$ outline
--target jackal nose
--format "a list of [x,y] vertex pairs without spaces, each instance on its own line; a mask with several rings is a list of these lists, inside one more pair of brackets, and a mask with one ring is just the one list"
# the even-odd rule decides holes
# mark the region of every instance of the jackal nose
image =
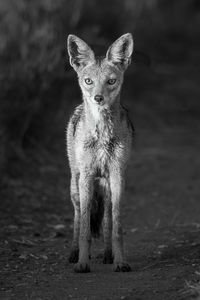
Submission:
[[103,101],[104,97],[101,95],[95,95],[94,98],[96,102],[97,100],[97,103],[101,103]]

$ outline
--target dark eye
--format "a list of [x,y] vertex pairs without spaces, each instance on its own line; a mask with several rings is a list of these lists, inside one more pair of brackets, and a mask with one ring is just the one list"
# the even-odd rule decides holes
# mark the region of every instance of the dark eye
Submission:
[[93,82],[90,78],[86,78],[85,81],[85,82],[87,85],[91,85]]
[[108,82],[109,85],[111,85],[115,84],[116,80],[117,79],[109,79]]

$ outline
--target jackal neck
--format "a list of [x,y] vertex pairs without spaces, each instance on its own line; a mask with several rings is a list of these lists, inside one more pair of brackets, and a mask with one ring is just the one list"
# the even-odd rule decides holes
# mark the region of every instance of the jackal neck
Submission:
[[102,142],[107,141],[108,141],[114,136],[116,124],[119,124],[120,112],[120,105],[119,101],[117,101],[109,108],[99,107],[96,105],[92,106],[86,102],[84,102],[84,109],[85,121],[87,129],[95,139],[101,139]]

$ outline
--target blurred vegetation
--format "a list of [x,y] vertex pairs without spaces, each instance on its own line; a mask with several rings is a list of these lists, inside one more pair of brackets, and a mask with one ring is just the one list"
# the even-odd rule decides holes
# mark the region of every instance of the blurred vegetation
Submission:
[[0,156],[0,170],[6,170],[14,160],[23,159],[31,145],[40,143],[47,144],[52,141],[56,122],[61,116],[61,111],[65,108],[63,96],[64,91],[71,88],[70,75],[71,70],[67,64],[66,40],[69,33],[78,34],[90,44],[97,47],[106,46],[121,34],[128,32],[133,32],[136,43],[136,51],[143,53],[154,60],[168,62],[182,62],[188,60],[197,63],[199,50],[196,45],[200,26],[200,4],[198,0],[177,1],[157,0],[116,0],[108,1],[104,0],[100,2],[96,0],[37,0],[33,1],[25,0],[0,0],[0,82],[1,86],[0,115],[0,137],[1,141]]

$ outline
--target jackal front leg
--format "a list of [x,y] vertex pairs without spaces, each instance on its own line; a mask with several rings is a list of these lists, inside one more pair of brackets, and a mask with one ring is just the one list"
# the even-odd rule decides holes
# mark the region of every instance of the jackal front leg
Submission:
[[124,180],[120,168],[118,169],[115,168],[110,174],[110,186],[111,190],[112,212],[112,242],[114,258],[114,271],[119,272],[127,272],[131,270],[130,266],[124,261],[123,246],[122,226],[121,223],[121,203],[124,186]]
[[103,184],[104,190],[104,211],[103,226],[104,244],[104,248],[103,263],[105,264],[109,264],[113,263],[112,244],[112,209],[111,196],[110,187],[108,183],[104,179],[104,186]]
[[79,184],[80,208],[80,226],[79,247],[79,258],[78,262],[75,266],[74,268],[75,272],[86,273],[86,272],[90,272],[89,259],[90,244],[91,240],[90,219],[90,211],[91,203],[93,192],[93,180],[91,176],[86,172],[82,172],[80,173]]
[[71,195],[71,199],[74,207],[74,220],[73,235],[73,239],[70,253],[69,258],[69,262],[71,263],[75,263],[78,261],[79,253],[79,242],[80,222],[80,208],[79,189],[78,184],[79,178],[79,174],[74,172],[73,174],[72,172],[71,183],[70,191]]

